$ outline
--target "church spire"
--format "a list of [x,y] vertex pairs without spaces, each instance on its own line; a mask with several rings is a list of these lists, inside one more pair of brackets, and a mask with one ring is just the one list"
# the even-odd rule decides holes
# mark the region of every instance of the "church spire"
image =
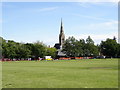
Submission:
[[62,17],[61,20],[61,26],[63,26],[62,23]]
[[61,24],[59,37],[59,43],[62,47],[63,46],[65,39],[65,37],[63,28],[62,17],[61,19]]
[[62,17],[61,19],[61,24],[60,33],[63,33],[64,32],[63,29]]

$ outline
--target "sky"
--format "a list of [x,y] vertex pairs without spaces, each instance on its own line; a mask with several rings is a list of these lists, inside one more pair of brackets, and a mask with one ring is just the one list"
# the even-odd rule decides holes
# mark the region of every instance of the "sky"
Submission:
[[0,34],[4,39],[9,40],[13,40],[17,42],[32,43],[32,42],[41,41],[47,45],[54,46],[54,44],[59,42],[59,36],[60,30],[61,18],[62,18],[65,36],[66,40],[69,36],[73,36],[77,39],[86,39],[89,35],[95,42],[95,44],[100,44],[101,40],[107,40],[105,39],[110,38],[112,39],[115,35],[118,40],[118,3],[114,2],[3,2],[2,5],[2,21],[0,18],[0,23],[2,23],[2,34]]

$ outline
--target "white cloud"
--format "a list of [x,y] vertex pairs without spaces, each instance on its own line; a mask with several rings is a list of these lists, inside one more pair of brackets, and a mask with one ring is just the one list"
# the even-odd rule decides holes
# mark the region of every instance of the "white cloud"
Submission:
[[95,23],[91,24],[86,27],[87,26],[83,26],[81,29],[79,28],[78,30],[85,30],[84,33],[80,34],[70,34],[66,35],[66,38],[70,37],[68,36],[73,36],[77,39],[82,39],[80,38],[85,39],[89,36],[91,36],[91,37],[95,42],[95,44],[99,44],[101,41],[102,40],[106,40],[108,38],[113,38],[115,36],[117,38],[117,42],[119,37],[119,42],[120,40],[120,36],[118,37],[118,21],[113,20],[113,21],[99,23]]
[[118,2],[120,0],[2,0],[2,2]]
[[77,40],[82,39],[86,40],[86,39],[89,35],[93,40],[95,43],[96,44],[100,44],[101,41],[103,40],[103,41],[107,39],[107,38],[111,38],[111,39],[115,36],[117,39],[118,41],[118,33],[116,32],[112,33],[104,34],[87,34],[73,35],[68,35],[67,34],[66,39],[70,36],[72,36],[76,38]]
[[[94,2],[90,1],[92,2],[77,2],[77,6],[78,5],[81,7],[85,8],[89,8],[93,6],[93,5],[102,6],[114,7],[118,7],[118,2],[110,2],[112,1],[108,2],[110,1],[106,2],[106,3],[101,1],[100,3],[100,1]],[[108,3],[108,4],[107,5],[107,3]]]
[[16,8],[16,6],[15,5],[11,5],[6,3],[4,4],[5,3],[1,4],[0,3],[1,7],[10,8]]
[[118,21],[114,20],[113,21],[103,22],[99,23],[95,23],[85,24],[86,25],[72,27],[72,29],[77,30],[74,32],[80,32],[81,29],[83,31],[81,32],[86,32],[91,33],[89,32],[96,33],[108,33],[106,32],[110,33],[108,32],[114,32],[118,31]]
[[58,40],[58,38],[55,38],[58,36],[52,36],[51,38],[47,39],[44,40],[44,43],[51,46],[52,47],[56,44],[54,43],[59,43]]
[[38,12],[47,11],[52,11],[57,9],[59,7],[49,7],[47,8],[43,8],[35,10]]
[[85,8],[89,8],[91,6],[89,5],[85,2],[77,2],[77,6],[78,5]]
[[118,2],[120,0],[83,0],[85,1],[81,0],[77,0],[75,1],[84,2]]
[[86,18],[90,19],[101,20],[110,21],[114,21],[111,19],[106,19],[101,17],[97,17],[88,15],[76,14],[71,14],[73,15]]
[[3,22],[1,18],[0,21],[1,24]]
[[[101,32],[103,30],[110,30],[108,31],[113,30],[114,30],[114,31],[118,29],[118,21],[108,21],[110,22],[97,23],[91,24],[87,27],[90,29],[99,30],[101,29]],[[103,31],[103,32],[104,32],[105,31]]]
[[98,27],[109,28],[114,27],[112,28],[117,28],[118,23],[119,22],[114,20],[112,21],[100,23],[90,24],[90,27],[95,27],[93,28]]

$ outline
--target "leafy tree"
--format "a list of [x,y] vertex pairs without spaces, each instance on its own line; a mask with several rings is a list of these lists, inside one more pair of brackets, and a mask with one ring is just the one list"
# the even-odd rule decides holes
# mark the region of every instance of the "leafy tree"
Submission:
[[116,41],[117,40],[109,39],[109,37],[106,41],[102,41],[100,45],[101,47],[101,51],[103,55],[110,57],[117,57],[117,55],[119,51],[118,45]]
[[2,42],[2,56],[6,58],[8,58],[8,47],[6,42],[7,41],[3,39]]
[[76,42],[76,39],[72,36],[73,37],[69,37],[68,40],[67,38],[63,47],[63,51],[65,52],[67,56],[76,56],[77,55],[76,50],[76,44],[75,46]]
[[48,56],[52,56],[52,58],[55,58],[56,56],[56,52],[58,51],[54,48],[50,48],[48,47],[46,48],[47,50],[45,55]]
[[38,41],[39,42],[34,43],[33,46],[32,51],[34,57],[35,55],[35,58],[42,57],[44,57],[46,53],[46,47],[43,43]]
[[67,38],[63,47],[63,51],[68,55],[66,56],[74,57],[79,56],[83,56],[83,50],[84,40],[82,40],[82,39],[78,41],[79,40],[77,40],[72,36],[73,37],[69,37],[68,40]]
[[5,51],[2,51],[6,54],[5,57],[12,59],[16,56],[16,51],[15,53],[16,46],[14,41],[10,40],[6,41],[6,42],[4,47],[3,47]]
[[1,36],[0,38],[0,60],[2,57],[2,42],[3,38]]
[[80,39],[79,42],[81,44],[80,49],[81,47],[80,52],[81,53],[80,56],[85,56],[85,51],[86,53],[85,49],[86,50],[85,48],[86,44],[84,39]]
[[68,56],[76,57],[77,56],[94,56],[98,55],[99,51],[98,53],[98,47],[94,45],[94,42],[90,37],[89,35],[87,39],[86,40],[86,44],[84,39],[80,39],[79,41],[74,38],[75,37],[69,37],[68,40],[67,38],[63,47],[63,51],[65,51]]
[[94,44],[94,42],[89,35],[87,39],[86,38],[86,43],[89,44]]
[[94,41],[92,40],[90,36],[88,36],[88,39],[87,37],[85,47],[84,51],[84,55],[87,56],[97,56],[99,54],[98,47],[94,45]]
[[33,55],[34,57],[34,44],[30,43],[27,43],[25,44],[26,48],[30,50],[30,55],[28,56],[32,58]]
[[82,56],[84,56],[83,52],[84,54],[84,49],[85,43],[84,39],[80,39],[79,42],[77,39],[75,45],[76,55],[77,57]]
[[16,55],[17,53],[16,58],[21,58],[19,59],[23,58],[27,58],[31,57],[31,52],[27,47],[25,44],[17,43],[16,48]]
[[117,56],[120,57],[120,43],[118,43],[118,51]]

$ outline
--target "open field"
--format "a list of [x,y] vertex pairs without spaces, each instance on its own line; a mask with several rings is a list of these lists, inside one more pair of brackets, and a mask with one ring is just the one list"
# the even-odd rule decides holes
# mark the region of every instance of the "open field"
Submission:
[[118,59],[91,59],[87,60],[72,60],[48,61],[16,61],[6,62],[2,62],[2,69],[3,69],[2,73],[2,77],[3,81],[2,83],[3,88],[117,88],[118,86]]

